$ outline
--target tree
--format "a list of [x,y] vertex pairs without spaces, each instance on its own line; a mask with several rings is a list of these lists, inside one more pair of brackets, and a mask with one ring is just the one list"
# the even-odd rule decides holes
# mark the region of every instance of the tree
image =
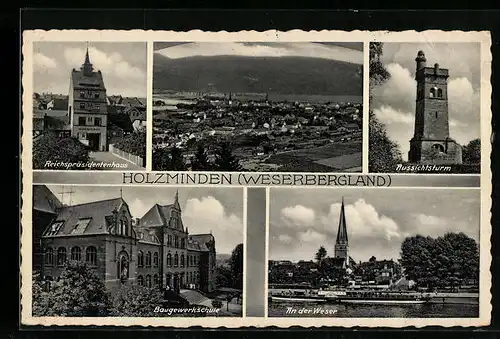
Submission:
[[463,145],[462,158],[463,163],[468,164],[475,164],[480,163],[481,147],[480,139],[475,139],[471,141],[466,145],[464,147]]
[[174,146],[170,151],[170,161],[168,165],[168,170],[181,171],[185,171],[186,167],[182,153],[180,149]]
[[369,260],[370,263],[375,263],[377,260],[375,256],[372,256]]
[[223,142],[217,151],[216,155],[215,168],[219,171],[241,171],[241,166],[238,159],[232,154],[232,145],[228,142]]
[[198,144],[197,149],[197,153],[196,151],[195,157],[192,163],[192,170],[203,171],[207,171],[211,170],[211,166],[210,166],[206,152],[203,144]]
[[135,285],[130,286],[124,286],[120,288],[114,296],[113,301],[113,310],[112,312],[114,316],[138,317],[147,316],[155,316],[159,315],[153,310],[157,306],[161,306],[163,300],[162,293],[158,288],[151,288]]
[[103,282],[85,262],[73,261],[68,261],[65,265],[57,281],[52,282],[48,291],[44,292],[37,287],[34,291],[38,295],[34,296],[35,307],[33,309],[37,316],[77,316],[81,317],[98,316],[107,316],[111,309],[111,300]]
[[[369,112],[369,170],[372,172],[392,172],[398,164],[402,163],[402,156],[398,144],[391,140],[387,135],[385,124],[381,123],[371,109]],[[378,86],[390,78],[390,74],[385,68],[380,59],[383,53],[383,43],[379,42],[372,42],[370,45],[370,101],[373,87]]]
[[152,158],[153,170],[166,171],[170,170],[177,171],[182,171],[186,169],[186,167],[182,153],[180,149],[175,146],[169,150],[165,148],[158,148],[153,151]]
[[461,285],[465,279],[470,279],[477,280],[479,273],[479,256],[478,247],[476,241],[462,233],[448,233],[443,236],[436,239],[429,237],[424,237],[419,235],[406,238],[403,242],[401,248],[401,265],[405,268],[405,272],[408,279],[412,279],[419,285],[431,288],[447,286],[453,288]]
[[225,266],[217,266],[216,269],[216,274],[217,272],[216,279],[216,285],[219,287],[227,287],[232,286],[232,273],[231,269]]
[[145,161],[146,155],[146,132],[141,130],[127,135],[122,138],[122,139],[115,143],[115,147],[125,152],[142,157]]
[[319,265],[320,265],[323,259],[326,258],[327,254],[327,252],[326,250],[322,245],[318,250],[316,254],[315,255],[315,259]]
[[243,290],[243,244],[238,244],[234,249],[231,254],[230,263],[232,282],[232,287],[238,289]]
[[48,162],[54,163],[58,162],[67,163],[74,163],[85,164],[90,160],[88,148],[77,139],[72,137],[67,137],[61,138],[54,132],[48,132],[37,137],[33,142],[33,169],[60,169],[83,170],[88,169],[87,167],[79,166],[68,168],[62,166],[56,167],[46,167]]
[[369,111],[369,168],[370,172],[392,172],[398,164],[402,163],[402,155],[398,144],[390,139],[387,135],[385,125],[378,120],[373,111]]

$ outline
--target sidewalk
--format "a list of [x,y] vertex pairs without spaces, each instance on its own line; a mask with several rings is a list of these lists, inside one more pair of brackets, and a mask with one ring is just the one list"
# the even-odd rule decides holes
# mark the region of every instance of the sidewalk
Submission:
[[96,170],[100,169],[103,170],[116,170],[120,171],[127,170],[145,170],[145,168],[139,166],[110,152],[91,152],[90,157],[91,161],[104,163],[109,164],[120,164],[116,167],[111,167],[93,168]]

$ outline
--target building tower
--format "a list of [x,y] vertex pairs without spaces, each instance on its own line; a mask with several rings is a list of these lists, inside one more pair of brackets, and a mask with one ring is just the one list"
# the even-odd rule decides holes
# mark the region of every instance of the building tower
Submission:
[[87,46],[84,62],[79,70],[73,69],[70,76],[70,85],[68,99],[68,112],[70,117],[71,135],[94,151],[107,151],[107,97],[102,75],[100,71],[95,71],[90,60],[89,51]]
[[343,258],[345,266],[349,266],[349,247],[348,242],[347,227],[345,215],[344,200],[342,196],[342,201],[340,215],[338,228],[336,241],[335,248],[335,258]]
[[419,51],[416,58],[416,69],[415,78],[417,82],[416,109],[415,116],[414,135],[410,142],[410,150],[408,156],[409,163],[446,164],[461,164],[462,160],[461,146],[452,139],[449,134],[449,126],[448,103],[447,82],[449,75],[448,69],[441,69],[437,63],[432,67],[427,67],[425,55],[423,51]]

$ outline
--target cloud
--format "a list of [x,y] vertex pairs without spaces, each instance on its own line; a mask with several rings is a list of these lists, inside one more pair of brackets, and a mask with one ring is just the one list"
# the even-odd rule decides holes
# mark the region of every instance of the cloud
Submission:
[[284,244],[288,244],[292,243],[293,239],[292,237],[286,234],[280,234],[278,237],[278,241]]
[[430,226],[441,226],[441,227],[447,224],[446,220],[443,218],[437,217],[437,216],[421,214],[416,214],[415,217],[419,225]]
[[[108,76],[115,76],[121,79],[127,80],[128,79],[142,80],[145,76],[144,70],[132,65],[125,60],[121,54],[114,52],[110,53],[106,53],[90,46],[89,51],[90,58],[95,68],[100,70]],[[64,56],[66,61],[71,67],[78,68],[82,64],[85,53],[85,49],[69,47],[64,49]]]
[[376,116],[382,121],[386,124],[398,123],[407,124],[414,124],[414,116],[409,114],[405,112],[400,111],[390,106],[382,105],[381,107],[373,110]]
[[[369,237],[374,238],[381,237],[389,241],[395,238],[400,238],[402,235],[396,222],[392,219],[386,216],[379,214],[373,205],[369,204],[363,199],[359,199],[353,204],[345,206],[346,221],[348,220],[347,225],[349,232],[354,237]],[[341,204],[332,204],[328,215],[323,220],[323,224],[330,226],[332,220],[339,220],[340,214]]]
[[218,253],[231,253],[235,246],[243,242],[243,224],[240,218],[233,214],[227,214],[223,205],[215,198],[211,196],[207,196],[199,199],[195,198],[189,199],[183,209],[183,218],[184,226],[189,228],[189,234],[208,233],[210,229],[216,240],[216,245]]
[[128,203],[131,215],[135,218],[139,218],[143,216],[151,207],[151,205],[149,204],[145,204],[142,199],[135,198],[132,202]]
[[200,42],[188,43],[165,48],[154,52],[166,57],[175,59],[196,56],[214,56],[225,55],[238,56],[261,57],[285,57],[289,56],[310,57],[341,61],[358,64],[363,64],[363,52],[343,47],[308,42],[298,43],[253,43],[227,42],[222,43]]
[[305,207],[301,205],[297,205],[292,207],[286,207],[281,210],[281,217],[288,225],[301,227],[313,224],[315,217],[315,213],[312,209]]
[[314,230],[310,229],[307,230],[307,231],[299,233],[299,240],[303,242],[314,243],[316,244],[326,240],[327,236]]
[[35,53],[33,59],[35,69],[43,70],[46,69],[54,69],[58,66],[56,60],[52,59],[53,58],[48,57],[41,53]]

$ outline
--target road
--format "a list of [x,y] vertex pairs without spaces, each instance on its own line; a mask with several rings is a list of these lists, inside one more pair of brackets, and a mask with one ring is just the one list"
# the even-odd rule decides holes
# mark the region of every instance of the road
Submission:
[[[110,152],[90,152],[90,160],[97,163],[109,164],[110,166],[94,167],[93,169],[98,170],[96,169],[105,170],[145,170],[145,168],[137,165]],[[111,166],[113,163],[116,166]]]

